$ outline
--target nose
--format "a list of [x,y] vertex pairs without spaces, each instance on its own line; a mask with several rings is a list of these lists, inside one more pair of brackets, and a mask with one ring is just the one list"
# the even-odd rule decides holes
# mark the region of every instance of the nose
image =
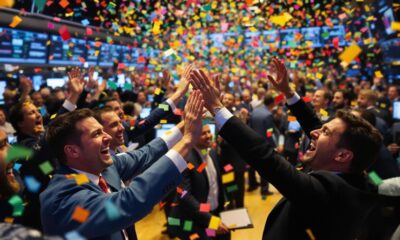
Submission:
[[310,134],[312,139],[318,139],[318,138],[320,134],[321,129],[316,129],[312,131],[311,132]]
[[103,131],[103,136],[104,134],[103,141],[104,142],[107,144],[109,144],[111,142],[112,138],[110,135]]

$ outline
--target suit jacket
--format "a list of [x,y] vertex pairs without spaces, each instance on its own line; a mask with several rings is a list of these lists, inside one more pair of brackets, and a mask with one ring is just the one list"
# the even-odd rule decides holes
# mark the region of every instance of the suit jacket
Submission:
[[267,130],[272,128],[274,132],[275,130],[275,126],[273,117],[272,113],[268,110],[266,106],[264,104],[254,109],[250,118],[249,125],[251,128],[266,140],[273,146],[275,146],[275,142],[273,140],[272,135],[271,137],[267,137]]
[[[100,187],[91,182],[78,185],[74,179],[66,176],[75,173],[71,168],[61,167],[54,176],[45,191],[40,196],[41,206],[41,214],[44,232],[49,235],[63,235],[70,231],[76,231],[84,237],[94,239],[124,239],[120,230],[128,228],[151,211],[154,205],[182,181],[182,177],[175,165],[166,156],[162,156],[168,149],[163,140],[157,138],[147,145],[138,150],[119,154],[113,157],[113,164],[104,170],[102,174],[112,192],[105,194]],[[71,218],[77,206],[87,209],[89,213],[88,219],[81,223]],[[136,174],[143,171],[143,173],[133,178],[130,184],[125,188],[121,188],[121,182],[130,179]],[[108,217],[108,212],[114,208],[118,214],[118,218]],[[136,235],[131,227],[128,232],[132,240],[136,239]]]
[[[283,194],[284,198],[274,207],[267,220],[262,239],[310,239],[308,232],[312,232],[316,239],[355,239],[361,231],[368,215],[376,205],[380,196],[372,192],[363,175],[345,174],[337,174],[326,171],[316,171],[309,174],[298,171],[287,161],[273,150],[272,146],[233,116],[225,124],[220,132],[221,136],[233,145],[242,156],[247,156],[249,164],[257,170],[261,176],[271,183]],[[305,102],[301,100],[290,108],[309,136],[310,130],[321,124],[313,111],[306,107]]]
[[[169,216],[172,217],[181,219],[181,226],[174,226],[168,225],[168,229],[169,233],[182,239],[188,239],[191,234],[198,233],[201,239],[208,239],[205,233],[205,229],[208,227],[212,214],[210,213],[199,211],[200,203],[207,203],[209,188],[209,182],[206,170],[204,170],[200,173],[196,170],[203,162],[201,157],[197,151],[193,149],[188,157],[188,161],[194,165],[194,169],[191,170],[187,169],[182,173],[183,177],[183,182],[180,187],[188,192],[182,198],[176,194],[174,201],[179,204],[171,209]],[[219,162],[215,150],[210,150],[210,156],[215,166],[218,186],[218,208],[213,212],[216,214],[223,210],[225,199],[226,199],[221,179],[221,166]],[[183,220],[193,221],[192,231],[183,231]]]

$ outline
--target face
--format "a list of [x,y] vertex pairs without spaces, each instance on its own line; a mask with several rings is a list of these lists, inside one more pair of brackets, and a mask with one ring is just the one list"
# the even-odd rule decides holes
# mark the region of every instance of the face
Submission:
[[115,112],[106,112],[101,115],[101,117],[103,126],[106,133],[111,136],[112,139],[110,145],[110,149],[114,150],[119,146],[123,145],[124,143],[124,128],[120,119]]
[[5,114],[3,110],[0,110],[0,125],[4,125],[6,121],[6,117]]
[[390,88],[389,86],[388,93],[388,98],[392,101],[398,97],[398,93],[396,87],[392,86]]
[[42,117],[39,112],[37,107],[31,103],[25,103],[23,107],[22,106],[23,121],[19,122],[18,125],[22,133],[35,136],[43,132],[44,132],[43,120]]
[[230,108],[234,106],[235,100],[233,95],[232,94],[226,93],[223,97],[222,102],[225,107]]
[[327,101],[324,97],[324,91],[322,90],[317,90],[314,94],[312,100],[312,102],[315,108],[326,108],[327,102]]
[[76,123],[76,127],[81,133],[80,141],[80,145],[69,145],[74,148],[73,153],[67,153],[67,164],[72,167],[95,174],[98,174],[113,163],[109,150],[111,140],[111,136],[106,133],[103,129],[102,125],[94,118],[90,117],[82,120]]
[[339,108],[344,106],[345,104],[343,94],[342,92],[335,92],[332,102],[335,108]]
[[49,88],[43,88],[40,90],[40,94],[42,95],[42,98],[47,98],[51,93]]
[[243,101],[247,103],[251,102],[251,96],[249,91],[243,91],[242,96]]
[[319,129],[312,131],[311,134],[312,139],[309,148],[303,156],[303,162],[306,162],[310,164],[313,170],[328,170],[331,165],[335,163],[335,158],[338,154],[340,149],[337,146],[341,136],[344,132],[346,127],[345,123],[339,118],[336,118],[331,121],[323,125],[323,127]]
[[124,119],[124,113],[123,109],[121,105],[118,101],[110,101],[106,103],[106,106],[108,106],[112,107],[113,111],[117,114],[120,119]]
[[212,134],[209,126],[207,125],[203,125],[202,130],[201,136],[200,137],[196,145],[197,148],[200,149],[206,149],[210,147],[211,147],[212,143]]
[[19,185],[13,173],[13,162],[7,164],[5,161],[6,160],[7,152],[9,148],[9,145],[7,141],[7,136],[5,132],[1,130],[0,131],[0,199],[3,197],[7,197],[19,191]]
[[368,106],[368,100],[366,96],[359,94],[357,99],[358,107],[365,108],[369,107]]
[[65,97],[65,93],[64,92],[60,90],[61,91],[57,91],[55,94],[56,99],[59,100],[63,100],[67,97]]
[[137,102],[142,105],[145,104],[147,100],[146,101],[146,97],[144,93],[145,92],[139,92],[137,98]]
[[39,107],[43,105],[43,99],[41,94],[37,92],[36,92],[32,94],[31,97],[33,102],[35,106]]

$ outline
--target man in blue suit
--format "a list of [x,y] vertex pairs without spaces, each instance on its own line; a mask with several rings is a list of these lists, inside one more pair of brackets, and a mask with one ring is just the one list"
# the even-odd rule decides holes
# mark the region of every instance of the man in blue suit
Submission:
[[[201,133],[201,118],[203,103],[199,92],[195,91],[189,98],[186,109],[184,134],[180,141],[163,156],[170,146],[167,142],[159,138],[139,150],[119,154],[114,157],[109,153],[110,136],[104,132],[103,127],[94,119],[92,111],[84,109],[63,115],[56,119],[50,127],[48,132],[47,139],[62,166],[53,177],[45,191],[40,196],[41,206],[41,214],[44,232],[51,235],[61,235],[74,231],[86,238],[105,239],[136,239],[133,223],[145,216],[152,209],[153,205],[160,201],[166,194],[177,186],[182,180],[181,172],[187,167],[185,159]],[[121,187],[121,182],[132,178],[131,183],[126,188]],[[175,135],[172,132],[166,135]]]

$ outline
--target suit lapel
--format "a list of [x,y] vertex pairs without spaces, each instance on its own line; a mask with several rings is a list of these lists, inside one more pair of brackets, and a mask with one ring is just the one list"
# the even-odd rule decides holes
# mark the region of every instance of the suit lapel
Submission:
[[121,188],[121,180],[117,172],[111,170],[112,166],[111,166],[107,168],[102,172],[102,175],[106,181],[108,185],[112,191],[113,192],[119,191]]

